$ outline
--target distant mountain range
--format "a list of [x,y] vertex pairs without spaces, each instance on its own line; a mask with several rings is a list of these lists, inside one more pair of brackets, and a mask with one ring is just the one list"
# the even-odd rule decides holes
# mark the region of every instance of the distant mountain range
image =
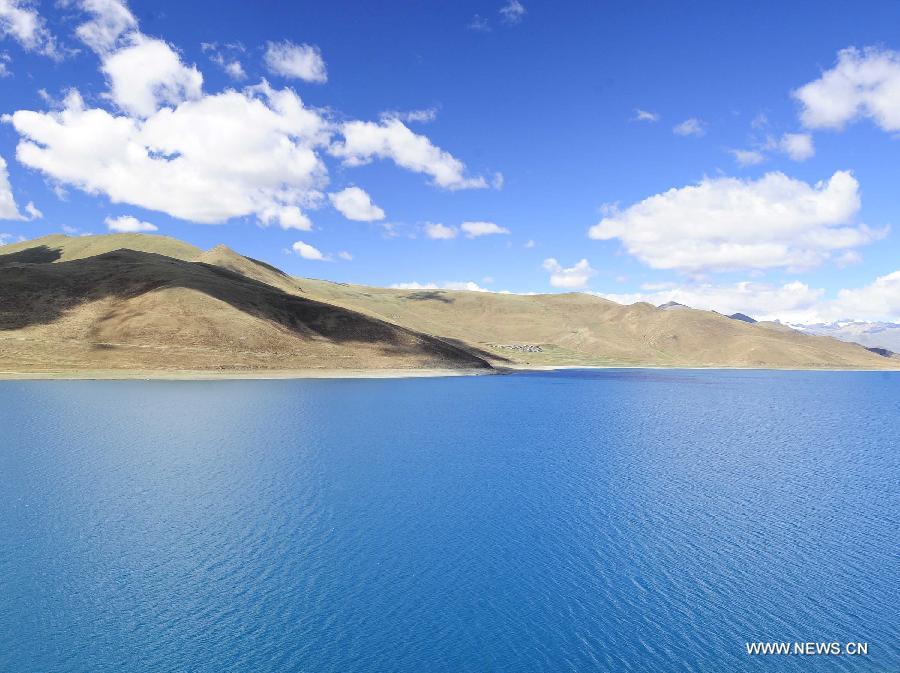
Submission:
[[0,247],[0,376],[42,372],[52,375],[100,370],[151,375],[155,372],[212,371],[441,369],[478,370],[548,366],[627,366],[899,369],[900,358],[884,357],[859,345],[737,315],[729,317],[672,303],[661,308],[643,302],[627,306],[584,293],[522,295],[467,291],[387,289],[292,277],[276,268],[219,246],[207,251],[167,237],[137,234],[115,234],[82,238],[57,235]]
[[887,322],[875,322],[843,321],[841,322],[823,323],[804,325],[790,325],[795,329],[806,333],[830,337],[845,341],[858,343],[868,347],[885,349],[900,354],[900,324]]

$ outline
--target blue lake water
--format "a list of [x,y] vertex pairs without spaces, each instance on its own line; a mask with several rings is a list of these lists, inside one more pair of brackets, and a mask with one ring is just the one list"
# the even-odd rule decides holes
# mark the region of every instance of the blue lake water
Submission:
[[[900,671],[900,375],[880,372],[577,371],[450,379],[175,382],[0,382],[0,670],[12,672],[249,671],[369,672],[752,671]],[[868,656],[747,656],[745,642],[756,641],[866,641]]]

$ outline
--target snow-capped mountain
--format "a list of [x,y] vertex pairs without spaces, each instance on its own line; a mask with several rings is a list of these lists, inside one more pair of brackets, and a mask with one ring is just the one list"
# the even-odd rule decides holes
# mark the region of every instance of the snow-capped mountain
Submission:
[[855,342],[868,347],[877,347],[900,353],[900,324],[887,322],[838,321],[833,323],[803,324],[790,324],[792,328],[808,333],[832,337],[845,341]]

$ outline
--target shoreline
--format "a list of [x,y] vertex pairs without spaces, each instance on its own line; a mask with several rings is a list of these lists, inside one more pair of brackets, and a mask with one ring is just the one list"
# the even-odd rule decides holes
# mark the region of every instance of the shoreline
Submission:
[[889,369],[765,367],[733,367],[717,365],[703,366],[674,366],[619,364],[598,365],[565,365],[507,366],[488,369],[303,369],[277,370],[122,370],[60,370],[24,371],[0,370],[0,381],[93,380],[113,381],[140,380],[184,381],[342,379],[393,379],[507,375],[519,373],[574,370],[625,370],[720,371],[775,371],[824,372],[899,372],[900,367]]
[[479,376],[498,375],[501,371],[488,369],[301,369],[297,370],[53,370],[26,372],[0,370],[0,381],[5,380],[159,380],[180,381],[251,380],[330,379],[390,379],[438,377]]

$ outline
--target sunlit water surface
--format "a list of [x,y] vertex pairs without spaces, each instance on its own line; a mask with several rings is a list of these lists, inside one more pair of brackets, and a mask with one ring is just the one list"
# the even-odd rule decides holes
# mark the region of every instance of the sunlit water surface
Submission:
[[[247,671],[371,672],[752,671],[900,671],[900,495],[900,375],[868,372],[580,371],[450,379],[191,382],[0,382],[0,670],[14,672]],[[744,643],[755,640],[868,642],[869,656],[749,657]]]

